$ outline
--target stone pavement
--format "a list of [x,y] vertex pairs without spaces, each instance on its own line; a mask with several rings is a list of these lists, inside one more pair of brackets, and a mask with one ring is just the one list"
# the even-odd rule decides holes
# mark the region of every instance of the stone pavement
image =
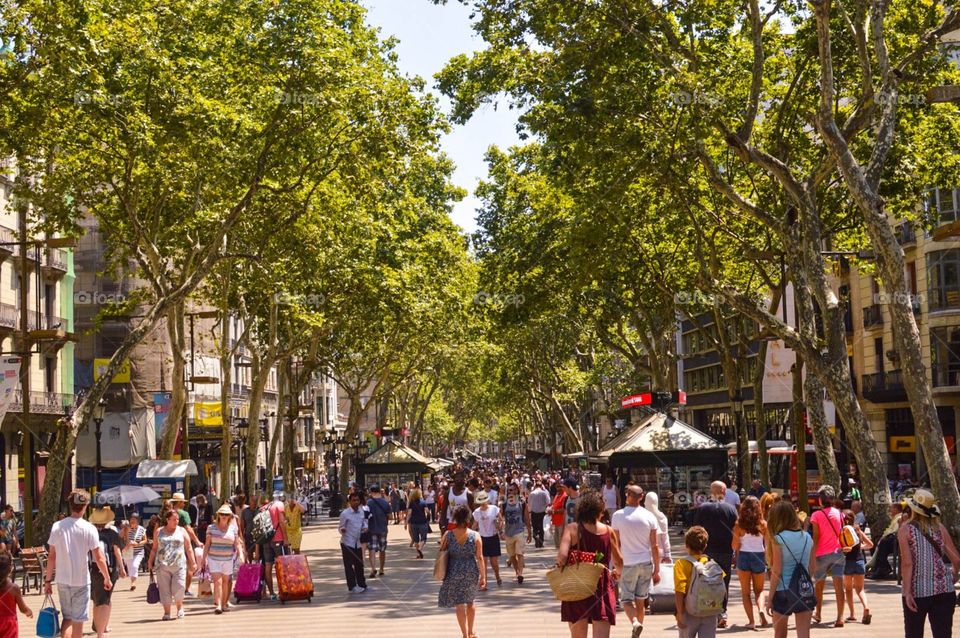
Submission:
[[[315,582],[316,595],[311,604],[305,602],[242,604],[223,616],[214,615],[209,599],[187,598],[185,620],[161,622],[162,607],[144,602],[148,579],[141,576],[136,592],[130,592],[127,579],[118,582],[109,638],[134,636],[170,638],[208,636],[235,638],[274,636],[286,638],[328,637],[370,638],[460,637],[453,611],[436,608],[438,584],[432,580],[432,558],[436,547],[434,534],[424,560],[417,560],[401,526],[391,526],[385,578],[369,580],[371,588],[366,594],[351,594],[346,591],[335,522],[324,518],[305,528],[303,544]],[[504,577],[504,585],[498,589],[490,574],[490,592],[478,594],[477,632],[480,638],[551,637],[562,638],[570,635],[565,624],[560,621],[559,604],[551,596],[543,574],[555,557],[548,535],[548,549],[531,551],[524,585],[520,586]],[[845,628],[832,629],[827,625],[813,627],[813,636],[849,636],[883,638],[903,635],[899,590],[894,582],[868,583],[867,589],[874,618],[871,627],[849,622]],[[739,588],[735,576],[731,584],[730,629],[719,631],[718,636],[744,634],[745,614],[740,603]],[[644,638],[678,635],[671,614],[648,616]],[[629,625],[621,612],[611,634],[615,638],[630,636]],[[20,616],[20,636],[34,636],[34,622]],[[26,601],[37,612],[43,597],[32,593]],[[825,606],[825,618],[830,618],[835,607]],[[773,632],[768,628],[757,633],[772,638]],[[828,584],[828,600],[833,594]]]

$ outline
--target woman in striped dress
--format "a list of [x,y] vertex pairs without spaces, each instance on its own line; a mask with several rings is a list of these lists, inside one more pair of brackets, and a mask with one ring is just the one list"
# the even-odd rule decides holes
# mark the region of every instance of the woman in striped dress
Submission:
[[145,554],[145,547],[147,539],[147,531],[144,527],[140,525],[140,517],[138,513],[132,512],[129,518],[129,525],[125,527],[127,531],[126,545],[123,551],[123,558],[127,574],[131,581],[130,591],[135,590],[141,563]]
[[213,582],[213,596],[215,607],[214,614],[220,614],[229,610],[229,596],[231,592],[230,582],[232,577],[235,563],[242,564],[245,560],[242,537],[239,531],[234,514],[229,505],[225,504],[216,511],[216,522],[208,527],[203,555],[198,571],[203,571],[205,565],[209,569]]

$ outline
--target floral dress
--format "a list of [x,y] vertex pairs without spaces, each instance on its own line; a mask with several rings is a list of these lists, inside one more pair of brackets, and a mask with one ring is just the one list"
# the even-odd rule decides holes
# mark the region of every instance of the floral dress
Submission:
[[467,539],[461,546],[451,530],[447,535],[447,548],[448,554],[447,571],[439,592],[438,607],[443,608],[449,608],[457,605],[473,603],[478,588],[480,575],[477,559],[476,544],[479,540],[479,535],[473,531],[468,531]]

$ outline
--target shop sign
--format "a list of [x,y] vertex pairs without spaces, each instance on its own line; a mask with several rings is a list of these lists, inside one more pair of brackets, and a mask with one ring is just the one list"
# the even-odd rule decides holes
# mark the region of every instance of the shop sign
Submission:
[[889,437],[888,446],[889,453],[916,453],[916,436],[893,436]]

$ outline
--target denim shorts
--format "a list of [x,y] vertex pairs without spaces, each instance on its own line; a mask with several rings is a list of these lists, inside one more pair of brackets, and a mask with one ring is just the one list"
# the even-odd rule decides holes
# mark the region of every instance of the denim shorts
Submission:
[[855,561],[846,561],[844,567],[844,575],[865,575],[865,560],[857,560]]
[[648,598],[653,574],[653,567],[652,563],[645,564],[625,565],[619,582],[621,598],[621,601],[632,604],[634,600],[643,600]]
[[60,605],[60,610],[63,616],[63,620],[68,620],[78,622],[84,622],[89,619],[88,610],[90,599],[90,585],[78,586],[71,586],[63,585],[58,583],[57,588]]
[[736,567],[738,571],[749,572],[757,574],[762,574],[767,571],[764,552],[747,552],[739,551],[737,555]]
[[802,601],[798,599],[788,590],[779,590],[774,593],[771,605],[773,611],[780,615],[788,616],[795,613],[802,613],[812,611],[812,609],[806,607]]
[[839,578],[843,576],[846,557],[840,550],[831,553],[816,557],[816,563],[815,572],[813,580],[817,582],[825,580],[828,574],[835,578]]

